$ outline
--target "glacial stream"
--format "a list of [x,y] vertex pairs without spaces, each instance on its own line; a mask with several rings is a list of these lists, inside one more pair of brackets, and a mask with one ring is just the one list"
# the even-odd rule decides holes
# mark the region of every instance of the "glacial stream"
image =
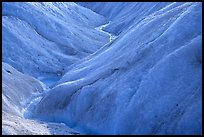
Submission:
[[104,28],[112,23],[111,22],[110,20],[109,22],[105,24],[95,28],[96,30],[109,35],[110,42],[114,40],[117,36],[114,35],[110,33],[103,30],[103,28]]

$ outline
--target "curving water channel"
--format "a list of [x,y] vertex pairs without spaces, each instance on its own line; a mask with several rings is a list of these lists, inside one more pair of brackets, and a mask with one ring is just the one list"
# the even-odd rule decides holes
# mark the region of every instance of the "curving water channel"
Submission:
[[111,22],[110,20],[109,22],[105,24],[95,28],[96,30],[109,35],[109,38],[110,42],[114,40],[117,36],[114,35],[110,33],[103,30],[103,28],[104,28],[112,23]]

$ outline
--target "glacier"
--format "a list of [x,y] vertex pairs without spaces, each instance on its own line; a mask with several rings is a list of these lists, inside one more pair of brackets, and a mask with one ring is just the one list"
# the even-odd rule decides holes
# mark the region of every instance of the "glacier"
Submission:
[[[41,3],[37,2],[19,3],[8,3],[4,2],[2,6],[2,20],[3,68],[3,84],[7,85],[11,80],[19,84],[9,85],[10,89],[17,88],[15,92],[3,86],[3,121],[11,115],[20,118],[18,125],[29,123],[30,130],[24,134],[35,134],[32,125],[37,122],[41,134],[51,134],[55,128],[59,129],[53,134],[87,134],[124,135],[128,134],[145,135],[153,134],[160,135],[202,135],[202,2],[196,2],[93,2]],[[7,127],[2,130],[6,135],[13,131]],[[16,81],[15,77],[23,77],[24,82]],[[13,93],[21,93],[16,100]],[[10,76],[10,72],[20,74],[16,76]],[[55,125],[47,129],[44,125]],[[11,97],[11,101],[8,102],[7,96]],[[10,122],[15,121],[9,117]],[[39,92],[36,96],[33,92]],[[23,105],[18,103],[24,101]],[[31,79],[35,81],[30,83]]]

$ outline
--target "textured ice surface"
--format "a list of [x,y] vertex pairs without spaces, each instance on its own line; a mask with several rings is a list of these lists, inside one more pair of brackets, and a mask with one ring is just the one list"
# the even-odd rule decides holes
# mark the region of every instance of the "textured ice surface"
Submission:
[[[90,133],[107,134],[201,134],[202,124],[202,89],[201,79],[202,69],[202,3],[173,3],[147,16],[139,22],[135,22],[125,33],[121,33],[117,38],[94,54],[72,65],[56,86],[45,95],[37,107],[36,112],[36,116],[48,120],[61,122],[62,121],[74,127],[83,129]],[[147,4],[149,9],[154,8],[152,4]]]
[[[187,2],[127,3],[63,3],[59,2],[53,3],[9,3],[3,2],[2,7],[3,63],[2,73],[3,77],[2,109],[3,121],[2,130],[3,134],[79,134],[66,126],[72,127],[81,133],[96,134],[202,134],[202,66],[202,3],[196,2]],[[23,118],[33,118],[33,120]],[[34,78],[38,78],[41,82]]]

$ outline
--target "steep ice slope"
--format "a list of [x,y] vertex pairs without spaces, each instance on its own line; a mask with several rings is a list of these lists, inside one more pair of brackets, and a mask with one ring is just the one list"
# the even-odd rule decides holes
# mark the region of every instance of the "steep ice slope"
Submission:
[[52,121],[64,122],[76,128],[82,129],[89,133],[106,134],[201,134],[202,122],[201,88],[202,58],[202,3],[185,3],[179,6],[170,8],[165,8],[148,16],[139,23],[137,23],[128,31],[121,35],[105,48],[70,67],[70,71],[66,73],[56,86],[45,95],[38,105],[33,116]]
[[4,135],[8,135],[37,134],[78,134],[77,132],[69,128],[63,124],[53,123],[47,123],[45,122],[26,119],[23,118],[23,112],[25,108],[32,98],[42,93],[42,91],[45,85],[44,85],[37,80],[29,76],[23,74],[19,72],[8,64],[2,62],[2,116],[2,134]]
[[105,30],[116,35],[120,34],[121,32],[126,30],[128,28],[133,24],[138,23],[147,16],[163,8],[168,5],[169,7],[167,8],[172,8],[182,4],[184,2],[177,2],[176,4],[171,2],[77,2],[77,4],[78,4],[91,9],[97,13],[98,13],[106,17],[112,21],[111,24],[104,28],[104,30]]
[[2,34],[3,38],[2,40],[3,46],[3,61],[9,63],[18,70],[25,73],[36,77],[41,76],[53,76],[62,75],[66,71],[66,67],[94,52],[107,42],[109,42],[109,35],[103,33],[96,30],[95,27],[106,23],[105,18],[97,14],[90,10],[78,5],[74,3],[51,3],[47,2],[43,3],[37,2],[25,2],[21,3],[3,2],[2,7]]

